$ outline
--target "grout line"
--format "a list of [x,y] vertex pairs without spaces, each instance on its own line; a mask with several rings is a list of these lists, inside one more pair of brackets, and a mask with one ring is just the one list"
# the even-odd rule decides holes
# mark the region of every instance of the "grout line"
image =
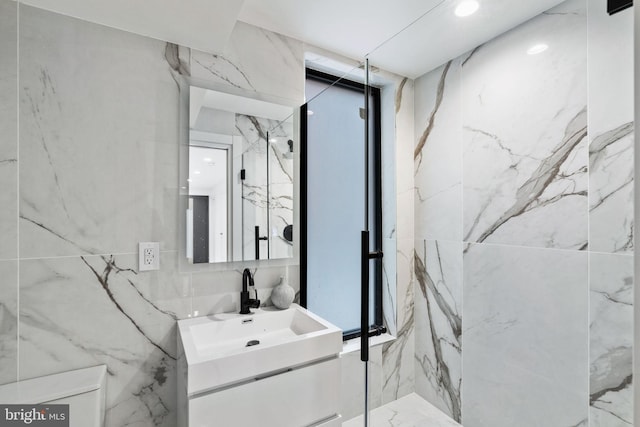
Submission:
[[16,1],[16,101],[16,181],[16,254],[17,260],[16,283],[16,377],[17,382],[20,378],[20,258],[20,216],[20,122],[20,7],[21,1]]
[[[17,259],[22,261],[37,260],[65,259],[83,257],[89,257],[114,256],[128,256],[130,255],[137,256],[139,252],[108,252],[104,253],[99,253],[95,254],[89,253],[81,253],[72,255],[54,256],[30,257],[24,257]],[[161,250],[159,254],[165,254],[178,253],[178,250]],[[1,262],[5,260],[0,259]]]
[[[458,86],[459,117],[460,123],[459,133],[460,177],[460,215],[460,236],[464,236],[464,175],[464,123],[465,119],[464,98],[464,70],[461,62],[458,72]],[[460,265],[460,314],[461,323],[460,338],[460,383],[458,391],[460,406],[460,420],[455,420],[462,424],[464,414],[463,407],[464,389],[465,385],[464,374],[464,336],[465,322],[464,307],[465,303],[464,290],[465,285],[464,264],[464,242],[462,242],[459,255]]]
[[[586,8],[587,12],[586,23],[586,51],[587,65],[586,69],[587,77],[587,249],[591,248],[591,174],[590,158],[591,134],[591,110],[589,107],[591,99],[590,86],[591,82],[590,75],[590,63],[589,16],[589,1],[586,0]],[[591,331],[590,327],[591,323],[591,271],[592,253],[590,252],[588,257],[587,266],[587,313],[586,318],[587,346],[586,369],[588,383],[587,390],[587,396],[591,396]],[[587,408],[587,425],[591,424],[591,405],[589,404]]]

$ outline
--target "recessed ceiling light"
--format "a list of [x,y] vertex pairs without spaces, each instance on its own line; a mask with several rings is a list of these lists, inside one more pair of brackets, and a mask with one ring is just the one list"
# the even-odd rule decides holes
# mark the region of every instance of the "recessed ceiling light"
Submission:
[[311,110],[308,110],[307,113],[307,115],[312,115],[315,113]]
[[195,172],[194,170],[194,174],[197,175],[201,173],[201,172],[196,170]]
[[534,45],[527,50],[527,54],[531,55],[535,55],[543,52],[547,50],[549,46],[546,44],[542,43]]
[[189,178],[188,180],[187,178],[187,182],[191,182],[193,181]]
[[208,163],[212,162],[212,159],[210,158],[204,158],[203,161]]
[[455,15],[459,17],[466,17],[471,15],[479,9],[479,5],[478,1],[474,0],[464,0],[459,3],[455,10]]
[[274,143],[278,142],[277,141],[277,139],[275,138],[271,138],[269,141],[269,142]]

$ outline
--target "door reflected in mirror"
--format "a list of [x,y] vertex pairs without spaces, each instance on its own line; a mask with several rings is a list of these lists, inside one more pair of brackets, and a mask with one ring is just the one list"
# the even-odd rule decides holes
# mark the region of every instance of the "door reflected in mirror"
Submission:
[[293,108],[281,105],[191,86],[190,91],[189,178],[189,200],[187,212],[186,251],[188,260],[193,263],[212,263],[264,259],[293,258],[293,206],[294,170],[293,157],[294,143]]

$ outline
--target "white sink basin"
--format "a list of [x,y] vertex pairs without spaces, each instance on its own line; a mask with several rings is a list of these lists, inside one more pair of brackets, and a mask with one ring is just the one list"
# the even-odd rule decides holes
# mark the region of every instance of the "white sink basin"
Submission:
[[250,315],[229,313],[182,320],[178,322],[179,340],[182,345],[188,371],[187,392],[189,396],[233,384],[266,376],[284,370],[336,355],[342,350],[342,331],[335,326],[296,304],[292,304],[288,310],[280,310],[273,308],[257,309]]

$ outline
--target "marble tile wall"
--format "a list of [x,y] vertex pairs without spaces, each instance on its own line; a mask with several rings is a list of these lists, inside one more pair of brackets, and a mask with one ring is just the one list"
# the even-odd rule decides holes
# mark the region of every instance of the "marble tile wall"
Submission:
[[[242,272],[234,269],[191,272],[181,271],[178,255],[179,153],[179,90],[175,74],[200,73],[200,81],[218,78],[215,84],[235,90],[237,77],[258,96],[273,90],[281,97],[302,103],[304,69],[302,43],[240,24],[225,55],[209,55],[165,43],[4,0],[0,0],[0,96],[4,101],[0,107],[0,232],[0,347],[0,384],[100,364],[108,365],[106,426],[175,426],[176,397],[176,319],[237,309]],[[285,274],[294,288],[299,287],[297,265],[274,267],[262,265],[254,271],[260,299],[268,302],[271,289]],[[160,272],[137,272],[137,242],[160,241]],[[247,46],[260,46],[261,54],[253,57]],[[20,64],[16,61],[19,23]],[[265,66],[277,76],[270,82]]]
[[[632,253],[633,212],[632,117],[632,12],[626,11],[609,18],[601,1],[570,0],[415,80],[415,137],[414,166],[415,192],[415,346],[416,392],[466,426],[631,426]],[[544,42],[549,48],[536,56],[526,54],[531,45]]]
[[18,282],[17,243],[18,218],[17,209],[17,164],[18,154],[17,113],[17,50],[17,4],[9,0],[0,0],[0,55],[3,59],[0,63],[0,99],[10,101],[0,103],[0,181],[2,185],[0,189],[0,242],[0,301],[0,361],[0,383],[15,381],[17,377],[17,304]]
[[[391,306],[395,311],[395,316],[388,313],[384,316],[393,316],[390,331],[396,336],[396,340],[383,345],[382,352],[383,372],[382,403],[388,403],[415,391],[414,370],[412,359],[414,352],[414,303],[413,244],[414,223],[413,218],[413,178],[410,168],[403,166],[410,164],[413,142],[414,90],[413,81],[406,79],[396,79],[392,85],[395,96],[395,123],[395,143],[388,144],[396,148],[392,156],[395,161],[394,167],[390,169],[395,171],[395,200],[389,202],[386,206],[392,206],[395,213],[395,224],[383,227],[389,237],[385,239],[386,249],[385,258],[390,258],[389,253],[396,255],[385,265],[389,286],[383,291],[383,295],[389,295],[385,309]],[[395,277],[388,275],[395,270]],[[395,281],[395,292],[392,291]],[[396,252],[389,252],[388,248]]]
[[633,256],[627,255],[592,253],[590,257],[590,315],[589,326],[590,338],[589,342],[590,384],[589,394],[590,410],[590,426],[597,427],[633,426],[632,358],[633,348]]
[[588,0],[589,108],[589,225],[590,275],[590,390],[590,411],[589,426],[594,427],[624,427],[633,425],[632,360],[634,279],[633,274],[633,174],[634,115],[633,100],[633,44],[629,42],[633,36],[633,13],[630,9],[610,17],[596,0]]
[[280,98],[304,102],[304,81],[305,77],[303,59],[304,55],[303,44],[296,40],[241,22],[237,22],[232,33],[230,42],[223,55],[213,55],[197,51],[192,51],[191,76],[196,79],[200,79],[260,95],[266,94]]

